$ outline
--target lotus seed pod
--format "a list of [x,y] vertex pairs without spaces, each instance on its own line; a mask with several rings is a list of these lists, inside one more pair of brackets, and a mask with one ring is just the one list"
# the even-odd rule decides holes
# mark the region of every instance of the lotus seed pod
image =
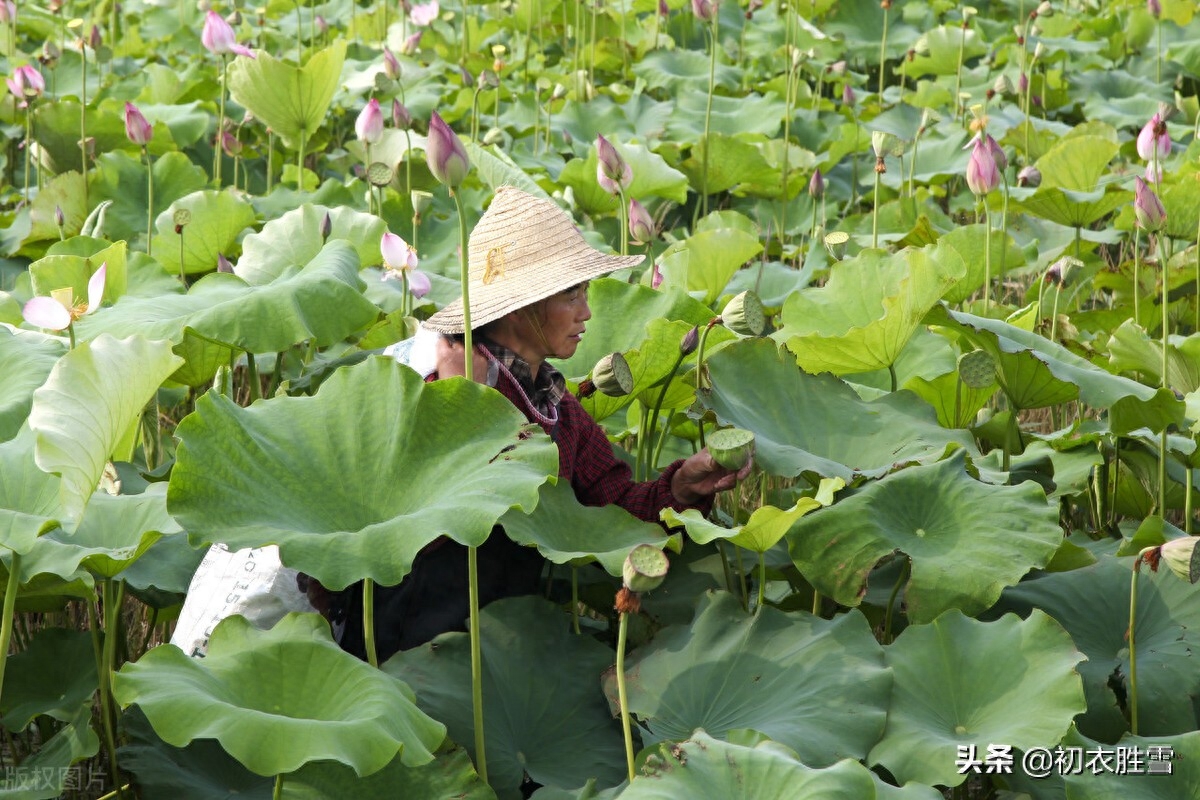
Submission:
[[723,324],[732,331],[743,336],[758,336],[764,331],[766,319],[764,307],[761,301],[753,291],[744,291],[733,297],[726,305],[721,313]]
[[621,353],[615,352],[602,358],[596,365],[592,373],[592,380],[596,390],[605,395],[612,397],[621,397],[627,395],[632,391],[634,383],[632,373],[627,361]]
[[651,545],[641,544],[632,549],[623,564],[623,575],[624,585],[630,592],[641,593],[651,591],[659,586],[667,574],[669,562],[662,550]]
[[1192,536],[1170,540],[1159,548],[1159,554],[1162,559],[1175,575],[1188,582],[1194,584],[1200,579],[1200,549],[1195,548],[1199,538]]
[[996,370],[995,363],[990,354],[982,350],[976,350],[961,355],[958,360],[958,368],[960,377],[964,385],[977,390],[984,389],[992,385],[996,378]]
[[709,452],[717,464],[728,470],[737,471],[743,468],[749,461],[754,451],[755,438],[752,432],[737,428],[728,428],[713,432],[707,439],[706,445]]
[[828,233],[824,237],[824,242],[827,250],[832,258],[840,261],[845,255],[847,245],[850,239],[849,233],[842,231],[833,231]]

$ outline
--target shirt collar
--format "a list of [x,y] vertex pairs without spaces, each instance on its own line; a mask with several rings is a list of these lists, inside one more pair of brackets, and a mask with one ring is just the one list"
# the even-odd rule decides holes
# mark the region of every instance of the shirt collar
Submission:
[[514,351],[485,339],[480,341],[492,354],[512,375],[538,410],[543,413],[548,413],[550,409],[557,406],[566,392],[566,381],[563,375],[544,360],[535,378],[532,373],[531,366]]

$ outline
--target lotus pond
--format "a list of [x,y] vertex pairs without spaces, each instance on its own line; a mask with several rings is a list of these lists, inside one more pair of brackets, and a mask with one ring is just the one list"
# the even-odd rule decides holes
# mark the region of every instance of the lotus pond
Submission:
[[[0,66],[10,89],[0,106],[0,610],[2,798],[740,798],[1170,800],[1200,796],[1200,554],[1195,549],[1200,383],[1200,21],[1190,0],[948,2],[925,0],[403,2],[0,2]],[[575,391],[611,353],[623,355],[622,392],[580,394],[638,477],[649,477],[723,428],[753,433],[755,471],[708,514],[664,512],[670,534],[615,507],[584,508],[557,475],[557,448],[493,391],[458,379],[431,383],[378,352],[459,294],[460,237],[505,183],[561,203],[597,248],[649,256],[643,266],[591,283],[588,334],[561,368]],[[166,643],[204,551],[278,545],[283,563],[334,587],[401,580],[419,549],[442,535],[477,547],[496,526],[548,559],[544,594],[486,605],[472,627],[372,666],[341,652],[318,614],[291,614],[266,631],[235,615],[216,628],[202,660]],[[614,612],[626,557],[641,544],[667,553],[666,580]],[[635,583],[662,573],[660,557],[643,550]]]

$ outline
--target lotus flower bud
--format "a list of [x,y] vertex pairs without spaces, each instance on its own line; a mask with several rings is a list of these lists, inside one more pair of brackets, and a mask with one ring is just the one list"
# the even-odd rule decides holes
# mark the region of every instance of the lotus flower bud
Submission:
[[232,54],[243,55],[253,58],[254,54],[250,49],[237,43],[233,29],[227,21],[214,11],[208,10],[206,15],[201,37],[202,43],[207,50],[218,55],[227,55]]
[[1003,149],[990,134],[985,134],[985,141],[992,156],[997,169],[1002,173],[1007,169],[1008,163],[1007,155]]
[[826,69],[826,73],[834,77],[844,75],[847,65],[845,60],[839,60],[829,65]]
[[709,435],[706,444],[708,450],[714,461],[723,468],[735,472],[741,470],[750,460],[754,451],[755,438],[752,432],[738,428],[727,428],[716,431]]
[[411,114],[407,108],[397,99],[393,99],[392,106],[392,119],[394,127],[398,130],[405,131],[410,130],[412,125],[412,119]]
[[320,227],[320,233],[323,243],[327,241],[332,232],[332,220],[329,212],[327,211],[324,215]]
[[761,301],[753,291],[743,291],[732,298],[726,305],[720,315],[723,324],[730,330],[742,336],[757,336],[762,333],[766,323],[765,310]]
[[632,391],[634,384],[632,373],[627,361],[621,353],[616,352],[602,357],[592,371],[592,382],[596,390],[607,396],[614,397],[620,397],[628,395]]
[[1035,10],[1035,12],[1038,17],[1049,17],[1053,16],[1053,8],[1049,0],[1044,0],[1039,3]]
[[357,139],[367,145],[377,144],[382,137],[384,123],[380,106],[377,99],[371,98],[356,119],[355,128]]
[[45,90],[45,82],[40,72],[33,66],[28,64],[16,68],[10,78],[6,79],[6,83],[11,92],[21,105],[21,107],[25,107],[30,99],[39,97]]
[[65,216],[61,206],[56,204],[54,214],[54,218],[56,226],[61,229],[65,226]]
[[654,222],[645,208],[636,199],[630,199],[628,216],[629,222],[629,232],[634,242],[640,244],[646,244],[654,238]]
[[1171,140],[1166,127],[1166,121],[1162,113],[1155,113],[1141,130],[1137,138],[1136,148],[1139,156],[1143,159],[1149,161],[1165,159],[1171,152]]
[[[61,50],[51,39],[47,39],[43,44],[42,51],[39,61],[43,65],[53,69],[61,56]],[[4,0],[0,0],[0,8],[4,5]]]
[[1159,19],[1162,13],[1162,9],[1160,0],[1147,0],[1146,6],[1148,11],[1155,19]]
[[317,32],[323,37],[328,34],[329,26],[327,20],[321,15],[316,15],[315,21]]
[[991,150],[984,138],[976,137],[973,144],[972,153],[968,162],[966,173],[966,182],[973,193],[978,197],[982,197],[995,189],[1000,181],[1000,173]]
[[698,326],[693,326],[683,337],[680,344],[680,351],[681,355],[685,356],[689,355],[695,351],[699,342],[699,331]]
[[1064,256],[1053,263],[1047,270],[1044,276],[1044,281],[1055,284],[1061,288],[1066,286],[1083,266],[1083,262],[1070,256]]
[[101,31],[98,25],[93,24],[89,33],[88,45],[93,51],[97,51],[103,45],[103,41]]
[[401,66],[396,56],[390,49],[385,46],[383,50],[384,71],[388,78],[394,81],[399,80],[402,71]]
[[665,0],[658,0],[658,14],[663,17],[669,16],[670,9],[668,5]]
[[234,268],[230,261],[222,254],[218,254],[217,270],[219,273],[234,274]]
[[14,25],[14,27],[17,20],[17,9],[15,3],[11,0],[0,0],[0,23]]
[[137,107],[126,101],[124,117],[126,134],[132,143],[144,148],[152,138],[152,127]]
[[1020,170],[1017,175],[1017,186],[1034,188],[1039,187],[1042,179],[1041,171],[1036,167],[1032,165],[1028,165]]
[[1137,225],[1149,232],[1157,232],[1161,230],[1166,220],[1166,211],[1161,201],[1157,195],[1141,177],[1135,177],[1135,189],[1134,212]]
[[692,9],[695,16],[702,21],[707,23],[712,21],[716,17],[718,10],[718,4],[717,0],[692,0]]
[[410,56],[416,53],[419,48],[424,29],[415,32],[407,37],[404,41],[401,47],[401,53]]
[[823,195],[825,191],[825,183],[822,175],[819,169],[814,171],[809,183],[808,190],[809,195],[815,199],[820,199]]
[[222,131],[220,139],[222,150],[229,156],[235,158],[240,157],[243,147],[243,143],[227,129]]
[[470,168],[469,158],[464,146],[458,137],[437,113],[433,111],[430,122],[426,156],[429,169],[438,181],[452,188],[457,188],[465,178]]
[[1028,78],[1026,72],[1021,72],[1018,81],[1018,90],[1020,93],[1024,93],[1028,90],[1029,84]]
[[651,277],[651,288],[657,290],[661,285],[663,281],[663,276],[660,270],[658,262],[654,262],[652,266]]
[[597,179],[599,186],[613,196],[618,195],[630,185],[633,176],[631,167],[627,164],[613,145],[602,135],[598,135],[596,144],[598,161],[597,168]]
[[854,106],[856,102],[856,94],[848,83],[843,85],[842,94],[842,104],[846,106]]
[[491,89],[498,89],[500,85],[500,81],[496,71],[489,69],[484,69],[480,74],[480,78],[479,82],[481,85]]
[[440,13],[439,3],[435,0],[431,0],[431,2],[413,5],[410,11],[410,18],[415,25],[423,27],[432,24],[438,17]]
[[1193,535],[1169,541],[1162,545],[1158,551],[1161,561],[1167,565],[1174,574],[1189,583],[1195,584],[1200,578],[1200,551],[1195,547],[1199,539]]
[[668,559],[661,549],[648,544],[641,544],[631,550],[623,564],[623,580],[625,588],[634,593],[641,593],[651,591],[658,587],[666,576],[669,566]]

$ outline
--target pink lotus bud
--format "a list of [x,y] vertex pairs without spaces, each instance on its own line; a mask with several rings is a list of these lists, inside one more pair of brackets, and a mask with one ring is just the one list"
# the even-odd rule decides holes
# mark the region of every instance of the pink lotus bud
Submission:
[[1167,130],[1165,120],[1160,113],[1155,113],[1142,129],[1137,138],[1136,148],[1139,156],[1144,160],[1153,161],[1156,155],[1159,160],[1165,159],[1171,152],[1171,140]]
[[236,158],[240,156],[243,148],[243,144],[229,129],[222,130],[220,139],[222,149],[229,157]]
[[985,141],[992,156],[998,170],[1002,173],[1007,169],[1008,161],[1005,151],[1001,147],[991,135],[985,135]]
[[358,116],[355,125],[356,135],[360,142],[370,145],[378,143],[382,136],[384,124],[381,108],[377,99],[371,98]]
[[694,326],[683,337],[680,344],[680,353],[685,356],[689,355],[697,349],[699,341],[699,333],[698,326]]
[[629,232],[635,243],[642,244],[648,243],[654,237],[654,223],[648,212],[638,201],[630,199],[628,216],[629,222]]
[[695,16],[703,22],[710,22],[716,17],[718,10],[718,2],[715,0],[692,0],[692,9]]
[[401,272],[417,268],[418,262],[417,253],[401,237],[390,232],[385,232],[382,237],[380,246],[386,271],[384,281],[391,277],[398,277]]
[[426,158],[430,171],[438,181],[452,188],[458,187],[465,178],[470,168],[469,158],[464,146],[458,137],[437,113],[433,111],[430,122],[426,148]]
[[1135,191],[1134,210],[1136,222],[1138,226],[1149,232],[1157,232],[1161,230],[1166,220],[1166,211],[1161,201],[1157,195],[1141,177],[1135,177]]
[[597,171],[597,179],[600,187],[610,194],[615,196],[619,194],[630,185],[633,176],[631,167],[627,164],[613,145],[601,135],[598,135],[596,144],[598,160]]
[[144,148],[152,138],[152,127],[138,108],[130,102],[126,102],[124,119],[127,136],[132,143]]
[[819,199],[823,196],[825,189],[825,183],[820,170],[815,170],[809,182],[808,191],[811,197],[815,199]]
[[399,130],[410,130],[412,123],[412,119],[411,114],[405,106],[397,99],[393,99],[392,108],[392,119],[394,127]]
[[234,268],[230,261],[222,254],[218,253],[217,272],[221,273],[230,274],[234,274]]
[[658,0],[658,14],[663,17],[669,16],[670,9],[665,0]]
[[65,224],[65,215],[60,205],[56,204],[55,208],[54,217],[56,226],[61,229]]
[[327,241],[332,232],[332,220],[329,212],[327,211],[323,217],[320,228],[320,233],[323,243]]
[[658,289],[661,285],[663,281],[663,277],[660,270],[657,261],[652,265],[651,284],[652,289]]
[[1157,163],[1152,162],[1147,165],[1145,172],[1145,180],[1152,185],[1161,185],[1164,172],[1161,162]]
[[231,54],[242,55],[254,58],[254,53],[248,48],[237,43],[233,29],[226,20],[214,11],[209,10],[206,15],[201,37],[202,45],[215,55],[227,55]]
[[991,151],[983,138],[976,136],[966,171],[966,181],[970,189],[976,196],[981,197],[989,193],[996,188],[1000,181],[1000,173]]
[[424,32],[423,30],[418,30],[407,37],[404,41],[401,47],[401,53],[410,56],[416,53],[419,48],[421,38]]
[[17,9],[13,0],[0,0],[0,23],[5,23],[15,25],[17,18]]
[[1156,19],[1160,18],[1162,13],[1162,9],[1160,0],[1147,0],[1146,6],[1149,13]]
[[1029,84],[1028,78],[1026,73],[1022,72],[1019,76],[1018,83],[1018,90],[1020,93],[1024,93],[1028,90]]
[[93,23],[89,34],[88,45],[94,51],[98,50],[103,44],[102,33],[99,26]]
[[851,86],[848,83],[843,85],[842,96],[842,104],[846,106],[853,106],[856,102],[856,95]]
[[1039,169],[1032,165],[1028,165],[1020,170],[1017,175],[1017,185],[1021,187],[1026,187],[1035,188],[1041,185],[1042,175]]
[[322,36],[324,36],[328,33],[329,27],[327,20],[322,15],[317,15],[315,22],[318,33]]
[[5,81],[11,93],[20,101],[20,107],[25,107],[30,99],[39,97],[45,90],[45,84],[44,79],[40,72],[32,65],[23,65],[15,69],[13,75]]
[[438,18],[440,11],[438,0],[431,0],[431,2],[421,4],[413,5],[409,15],[412,22],[419,27],[425,27],[429,25]]
[[383,50],[384,70],[387,77],[394,81],[399,79],[401,72],[401,66],[396,56],[385,46]]
[[424,272],[414,269],[409,272],[408,280],[409,292],[416,298],[422,298],[428,294],[431,289],[431,283],[429,277]]

